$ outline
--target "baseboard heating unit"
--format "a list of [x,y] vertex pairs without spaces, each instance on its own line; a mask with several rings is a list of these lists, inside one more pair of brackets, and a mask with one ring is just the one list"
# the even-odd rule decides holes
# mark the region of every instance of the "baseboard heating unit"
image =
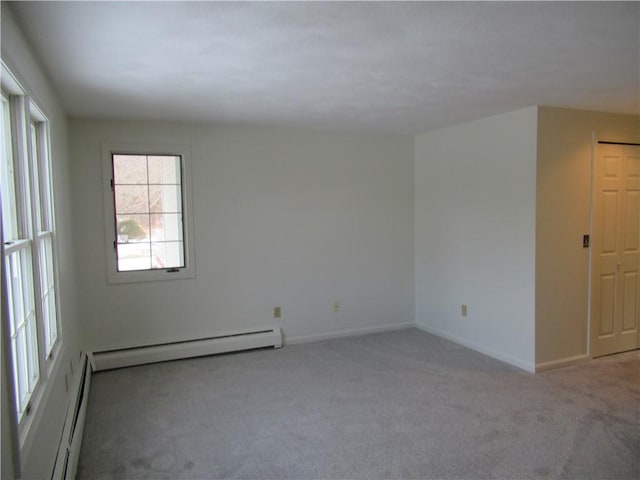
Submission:
[[262,330],[243,331],[212,337],[190,340],[106,350],[93,352],[89,357],[94,371],[106,370],[136,365],[224,353],[270,347],[278,348],[282,347],[282,335],[279,327]]
[[81,360],[81,372],[74,387],[75,396],[70,403],[68,407],[58,451],[53,474],[51,479],[58,480],[75,480],[84,427],[90,387],[91,375],[91,367],[89,364],[87,355],[83,354]]

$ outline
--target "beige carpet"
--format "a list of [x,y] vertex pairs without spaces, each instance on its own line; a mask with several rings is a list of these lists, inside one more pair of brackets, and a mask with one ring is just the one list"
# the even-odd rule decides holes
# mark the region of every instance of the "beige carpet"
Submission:
[[333,478],[503,478],[640,479],[640,352],[632,352],[534,376],[434,336],[414,329],[265,350],[156,364],[94,374],[78,474],[80,480],[90,479]]

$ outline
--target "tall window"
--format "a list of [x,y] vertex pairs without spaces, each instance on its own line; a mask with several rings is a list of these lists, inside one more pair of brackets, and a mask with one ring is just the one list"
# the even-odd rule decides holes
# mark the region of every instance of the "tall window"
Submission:
[[2,93],[2,113],[0,117],[1,145],[0,179],[2,210],[4,281],[3,301],[7,301],[8,319],[17,417],[19,422],[30,413],[33,394],[46,379],[43,375],[46,363],[52,357],[58,336],[58,327],[53,216],[48,131],[48,125],[44,116],[25,95],[7,95]]
[[147,148],[119,146],[105,146],[105,170],[108,186],[105,195],[105,203],[110,208],[106,213],[106,230],[111,233],[113,250],[108,254],[110,281],[119,282],[165,279],[188,278],[193,276],[192,254],[189,242],[187,214],[188,172],[188,151],[183,148]]

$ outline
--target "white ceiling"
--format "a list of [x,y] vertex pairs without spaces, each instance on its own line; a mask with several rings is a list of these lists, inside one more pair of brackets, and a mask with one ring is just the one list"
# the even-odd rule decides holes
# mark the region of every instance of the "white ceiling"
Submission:
[[14,2],[14,11],[71,116],[95,118],[125,118],[291,125],[336,129],[413,134],[535,104],[550,105],[624,113],[640,112],[640,3],[591,2],[587,3],[370,3],[302,2],[298,3],[138,2]]

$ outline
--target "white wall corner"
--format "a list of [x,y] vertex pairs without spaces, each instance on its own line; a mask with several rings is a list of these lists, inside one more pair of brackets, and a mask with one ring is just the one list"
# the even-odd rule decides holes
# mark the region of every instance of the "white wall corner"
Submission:
[[444,339],[463,346],[513,366],[531,373],[536,373],[536,365],[528,360],[514,357],[510,355],[471,341],[462,337],[451,334],[422,323],[417,323],[416,328],[430,334],[438,336]]

